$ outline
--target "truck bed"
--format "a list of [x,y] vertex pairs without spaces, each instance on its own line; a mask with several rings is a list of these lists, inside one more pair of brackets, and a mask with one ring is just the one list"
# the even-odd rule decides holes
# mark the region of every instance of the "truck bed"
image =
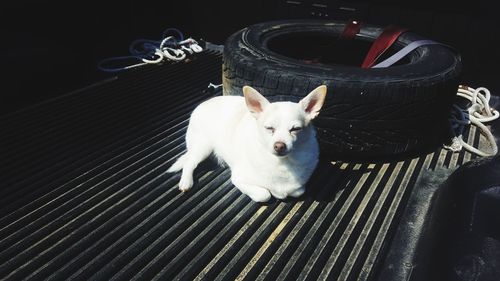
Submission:
[[[190,112],[203,100],[222,94],[220,90],[206,87],[211,83],[220,84],[222,58],[221,53],[210,49],[186,62],[143,67],[0,118],[1,151],[0,196],[0,280],[32,279],[69,280],[130,280],[134,279],[189,280],[296,280],[375,280],[390,267],[411,269],[414,265],[403,260],[397,265],[388,260],[402,250],[393,248],[401,238],[399,233],[413,220],[407,206],[417,199],[423,213],[429,213],[432,206],[431,196],[418,196],[421,180],[427,173],[437,170],[451,171],[474,157],[467,152],[454,153],[438,148],[433,152],[405,159],[396,159],[373,163],[342,161],[323,157],[308,185],[306,194],[299,199],[275,200],[265,204],[254,203],[231,184],[229,170],[209,160],[197,169],[194,177],[199,179],[191,191],[184,194],[177,189],[178,175],[167,174],[166,170],[185,149],[184,138]],[[414,235],[424,232],[423,222],[415,219]],[[418,251],[418,241],[405,244],[409,253]],[[468,135],[478,144],[482,137],[472,129]]]

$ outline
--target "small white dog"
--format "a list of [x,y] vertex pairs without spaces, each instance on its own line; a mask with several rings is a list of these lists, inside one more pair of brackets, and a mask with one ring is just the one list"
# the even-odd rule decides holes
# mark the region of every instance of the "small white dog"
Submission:
[[234,96],[221,96],[210,99],[200,104],[192,113],[186,135],[187,153],[183,155],[169,168],[168,172],[182,171],[179,188],[184,193],[193,186],[193,172],[197,165],[212,153],[221,161],[225,162],[230,167],[232,183],[242,192],[258,203],[271,200],[271,195],[281,200],[288,196],[299,197],[306,191],[304,186],[313,172],[318,162],[319,150],[316,134],[311,122],[319,113],[326,96],[327,86],[323,85],[316,88],[298,103],[288,102],[270,102],[254,89],[248,86],[243,87],[244,97]]

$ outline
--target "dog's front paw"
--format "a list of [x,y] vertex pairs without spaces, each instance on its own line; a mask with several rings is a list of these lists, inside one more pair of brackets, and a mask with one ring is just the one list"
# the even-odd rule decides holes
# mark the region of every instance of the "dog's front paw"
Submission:
[[286,198],[287,196],[287,194],[283,192],[279,192],[273,191],[271,193],[273,197],[278,198],[276,199],[282,200]]
[[271,194],[268,190],[261,188],[253,190],[250,192],[246,193],[253,201],[258,202],[266,202],[270,200],[271,198]]
[[181,177],[181,179],[179,183],[179,190],[182,192],[186,192],[192,188],[193,184],[193,178]]
[[302,187],[298,189],[289,194],[292,197],[297,198],[303,195],[305,191],[305,189],[306,188]]

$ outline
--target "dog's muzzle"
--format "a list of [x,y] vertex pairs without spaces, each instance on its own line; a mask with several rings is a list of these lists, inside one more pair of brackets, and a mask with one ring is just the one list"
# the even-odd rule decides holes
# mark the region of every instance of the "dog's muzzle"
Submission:
[[279,156],[283,156],[287,154],[287,147],[285,143],[281,142],[276,142],[274,145],[274,149],[275,153]]

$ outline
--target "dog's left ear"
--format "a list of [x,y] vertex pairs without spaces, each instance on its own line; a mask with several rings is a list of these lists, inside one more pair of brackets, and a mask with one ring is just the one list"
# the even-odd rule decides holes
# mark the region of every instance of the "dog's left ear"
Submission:
[[243,88],[243,92],[247,106],[247,107],[252,114],[255,118],[258,118],[259,116],[270,103],[265,97],[261,95],[258,91],[253,88],[249,86],[244,86]]
[[307,114],[309,120],[313,119],[318,115],[320,110],[324,103],[327,91],[327,89],[326,85],[321,85],[312,91],[305,97],[299,102],[299,104]]

